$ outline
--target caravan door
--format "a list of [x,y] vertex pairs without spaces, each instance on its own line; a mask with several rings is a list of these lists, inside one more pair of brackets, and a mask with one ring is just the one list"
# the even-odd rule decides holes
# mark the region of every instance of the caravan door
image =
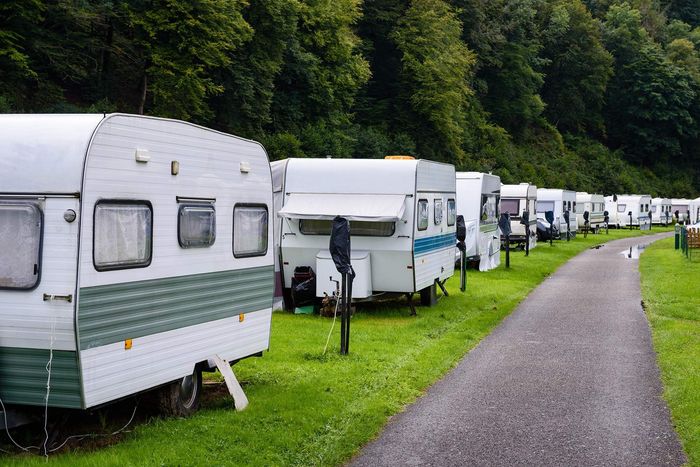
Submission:
[[47,381],[44,377],[27,378],[27,372],[45,376],[50,352],[53,352],[51,386],[49,405],[74,408],[81,408],[81,400],[74,328],[74,314],[76,295],[79,199],[72,196],[57,197],[21,196],[6,197],[0,194],[0,305],[0,378],[3,382],[0,388],[0,396],[5,404],[44,405]]

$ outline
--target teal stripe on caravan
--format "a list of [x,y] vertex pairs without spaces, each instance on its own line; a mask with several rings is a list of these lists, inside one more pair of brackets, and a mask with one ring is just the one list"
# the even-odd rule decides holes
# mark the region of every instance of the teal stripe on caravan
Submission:
[[[46,367],[49,360],[49,349],[37,349],[0,347],[0,396],[5,404],[12,404],[41,406],[45,405],[46,388],[48,375]],[[76,352],[54,350],[51,368],[49,406],[68,408],[81,408],[81,386]]]
[[80,289],[78,319],[80,350],[87,349],[212,321],[263,309],[271,308],[274,283],[274,271],[272,265],[255,268],[208,273],[84,288]]
[[428,237],[419,238],[414,240],[414,254],[417,256],[450,247],[454,247],[456,244],[456,233],[451,233]]

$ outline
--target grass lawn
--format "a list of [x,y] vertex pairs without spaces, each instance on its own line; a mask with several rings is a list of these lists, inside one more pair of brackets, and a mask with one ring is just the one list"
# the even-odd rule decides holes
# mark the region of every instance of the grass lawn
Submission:
[[[500,268],[486,273],[469,271],[467,293],[458,292],[458,274],[448,282],[449,297],[442,298],[434,308],[418,308],[418,316],[411,317],[405,303],[360,308],[353,318],[349,357],[338,356],[339,326],[337,322],[328,354],[321,355],[332,320],[316,316],[296,316],[280,312],[273,313],[271,348],[263,357],[245,360],[234,367],[250,401],[248,409],[240,413],[234,411],[217,375],[210,376],[202,410],[190,419],[167,419],[144,417],[130,427],[130,432],[99,442],[76,443],[65,452],[51,456],[48,463],[68,465],[185,465],[204,464],[297,465],[336,465],[347,461],[360,447],[378,434],[390,416],[402,410],[449,370],[505,317],[547,276],[574,255],[593,245],[641,233],[611,230],[609,234],[582,236],[568,243],[540,244],[526,259],[523,252],[511,253],[511,269]],[[43,458],[26,454],[0,454],[0,464],[45,463]],[[107,422],[102,428],[107,432],[123,424],[134,405],[127,405],[119,420]],[[1,437],[2,449],[9,449],[9,444]],[[696,364],[698,360],[697,333],[695,346]],[[684,338],[690,345],[691,333]]]
[[664,384],[664,396],[670,407],[674,424],[683,444],[691,465],[700,466],[700,258],[700,252],[696,252],[696,258],[691,262],[674,249],[673,239],[668,239],[656,243],[647,249],[640,259],[643,299],[652,330],[653,340]]

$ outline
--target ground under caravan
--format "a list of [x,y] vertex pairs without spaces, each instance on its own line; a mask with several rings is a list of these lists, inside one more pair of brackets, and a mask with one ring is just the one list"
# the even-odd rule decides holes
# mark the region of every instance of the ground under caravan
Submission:
[[455,171],[452,165],[420,160],[290,159],[286,161],[283,206],[278,213],[282,218],[280,243],[285,297],[289,297],[295,275],[301,272],[316,278],[316,297],[332,296],[340,278],[329,252],[331,220],[339,215],[350,221],[352,255],[351,260],[356,276],[353,283],[352,296],[355,300],[375,299],[393,293],[410,294],[420,291],[422,303],[434,303],[436,281],[444,281],[453,275],[456,244],[456,218]]
[[457,213],[464,216],[467,233],[465,242],[467,261],[479,262],[479,270],[484,271],[496,268],[500,263],[500,236],[498,226],[498,206],[501,187],[500,176],[475,172],[458,172],[456,176],[457,204]]
[[672,199],[672,211],[673,216],[678,216],[677,222],[684,223],[690,220],[689,215],[690,211],[690,207],[691,199]]
[[673,221],[673,216],[671,199],[663,198],[653,198],[651,202],[651,215],[653,224],[664,225],[670,225]]
[[510,236],[511,242],[518,243],[524,243],[526,236],[526,227],[522,222],[523,213],[527,211],[529,214],[529,230],[530,234],[529,239],[530,242],[529,249],[535,248],[537,239],[537,219],[535,214],[537,198],[537,186],[527,183],[522,183],[515,185],[501,185],[501,193],[500,212],[510,212],[512,234]]
[[610,220],[609,223],[610,227],[624,228],[627,227],[634,227],[647,228],[651,223],[651,198],[649,195],[624,194],[620,195],[606,196],[606,209],[609,213]]
[[605,199],[603,195],[599,194],[590,194],[586,192],[576,192],[576,218],[579,229],[583,229],[585,222],[584,213],[588,211],[589,229],[593,230],[597,230],[604,225],[605,219]]
[[[559,230],[560,239],[566,239],[568,234],[570,238],[574,238],[578,229],[578,224],[575,212],[576,206],[576,192],[570,190],[538,188],[537,193],[537,216],[542,219],[545,219],[545,211],[554,211],[554,221],[555,225]],[[568,212],[569,218],[568,226],[566,219],[565,212]]]
[[269,345],[273,282],[272,224],[267,221],[272,207],[271,175],[267,155],[261,144],[179,121],[121,114],[101,115],[2,115],[0,119],[0,396],[5,406],[44,406],[47,389],[47,364],[51,356],[48,406],[79,409],[94,407],[161,385],[169,398],[167,410],[184,415],[195,409],[201,386],[201,371],[263,352]]

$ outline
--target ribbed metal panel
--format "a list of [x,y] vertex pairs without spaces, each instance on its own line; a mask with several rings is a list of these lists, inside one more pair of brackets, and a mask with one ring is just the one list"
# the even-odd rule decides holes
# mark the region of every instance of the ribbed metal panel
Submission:
[[[0,396],[5,404],[37,405],[44,406],[48,374],[46,368],[49,358],[49,350],[5,347],[0,347]],[[49,405],[53,407],[76,408],[81,408],[80,383],[76,352],[54,350],[51,368],[50,390]]]
[[78,324],[81,350],[105,345],[133,338],[141,337],[229,317],[271,307],[272,297],[271,291],[274,285],[273,265],[254,268],[199,274],[85,288],[81,288],[78,315]]
[[416,192],[456,193],[456,173],[453,165],[440,163],[424,160],[419,160],[416,178]]

